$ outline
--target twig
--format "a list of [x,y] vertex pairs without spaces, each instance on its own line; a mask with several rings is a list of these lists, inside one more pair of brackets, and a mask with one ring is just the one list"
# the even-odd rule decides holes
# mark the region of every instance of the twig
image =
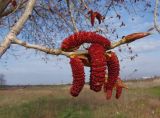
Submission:
[[71,18],[71,21],[73,25],[75,32],[78,32],[78,28],[77,28],[75,20],[73,15],[72,14],[70,6],[70,0],[66,0],[69,14]]
[[139,39],[145,37],[149,35],[151,35],[151,33],[149,32],[142,32],[138,33],[135,33],[125,36],[120,40],[119,41],[112,44],[110,48],[111,49],[112,49],[119,46],[123,44],[127,44]]
[[[67,26],[71,28],[71,30],[74,30],[74,28],[71,23],[66,20],[65,16],[63,16],[63,14],[59,12],[58,13],[58,9],[55,5],[54,10],[60,19],[63,19],[64,23],[65,22]],[[54,13],[52,11],[51,12],[54,16]]]
[[107,7],[107,8],[106,12],[104,16],[105,18],[107,16],[107,12],[108,13],[110,8],[113,4],[113,0],[111,0],[109,5],[105,7]]
[[84,1],[85,0],[81,0],[81,1],[85,8],[86,9],[89,11],[92,9],[89,9],[89,8]]

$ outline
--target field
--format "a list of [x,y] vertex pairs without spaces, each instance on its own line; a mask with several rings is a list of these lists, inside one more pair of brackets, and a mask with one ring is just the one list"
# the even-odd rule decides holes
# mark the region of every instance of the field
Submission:
[[122,95],[120,99],[116,100],[113,95],[112,99],[107,101],[103,92],[97,93],[91,91],[87,84],[85,87],[79,96],[79,97],[75,98],[71,97],[69,93],[69,86],[64,85],[58,86],[35,86],[23,88],[22,87],[18,88],[12,88],[5,90],[0,90],[0,118],[160,118],[160,85],[153,81],[137,81],[135,82],[129,82],[127,83],[130,89],[124,90]]

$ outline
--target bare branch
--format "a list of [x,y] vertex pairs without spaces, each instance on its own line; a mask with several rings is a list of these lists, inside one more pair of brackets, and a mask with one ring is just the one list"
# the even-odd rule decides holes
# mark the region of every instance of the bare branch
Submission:
[[154,11],[154,26],[159,33],[160,33],[160,27],[157,22],[157,14],[158,8],[159,0],[156,0]]
[[14,39],[12,43],[13,44],[17,44],[27,48],[34,49],[41,51],[48,54],[57,55],[63,55],[69,57],[73,55],[81,55],[88,54],[88,51],[86,50],[80,50],[73,52],[65,52],[60,49],[54,49],[38,45],[32,44],[30,44],[19,39],[15,37],[14,38]]
[[75,32],[78,32],[78,30],[76,26],[76,21],[75,23],[74,16],[72,14],[70,6],[70,1],[68,0],[66,0],[68,8],[68,11],[71,18],[71,21],[73,25]]
[[59,49],[53,49],[45,47],[38,45],[30,44],[23,41],[17,38],[14,38],[13,42],[11,43],[13,44],[17,44],[27,48],[35,49],[46,53],[48,54],[57,55],[62,54],[62,51]]
[[15,27],[14,25],[11,31],[12,33],[13,31],[15,35],[18,35],[23,27],[23,26],[27,20],[28,18],[32,13],[33,8],[35,4],[36,0],[29,0],[28,4],[23,14],[16,24],[15,23]]
[[27,20],[28,18],[31,14],[36,0],[29,0],[26,8],[24,12],[24,13],[17,22],[12,28],[11,30],[4,39],[2,43],[0,45],[0,57],[4,54],[9,47],[10,47],[11,43],[14,39],[20,32],[23,27],[23,26]]
[[[61,19],[65,22],[67,26],[71,28],[73,31],[74,29],[74,28],[71,23],[66,20],[65,16],[63,16],[63,14],[59,12],[58,13],[58,9],[55,5],[54,9],[54,13],[55,11],[56,13],[60,19]],[[51,13],[54,15],[53,11],[51,9]]]
[[[18,39],[18,38],[15,37],[12,43],[20,45],[24,47],[38,50],[48,54],[57,55],[63,55],[69,57],[71,57],[73,55],[87,55],[88,53],[88,51],[86,50],[79,50],[72,52],[65,52],[60,49],[53,49],[46,47],[38,45],[30,44]],[[130,43],[136,40],[144,37],[149,35],[151,34],[147,32],[143,32],[141,33],[134,33],[126,36],[117,42],[113,43],[110,48],[110,49],[106,51],[106,54],[107,56],[109,51],[110,53],[110,50],[115,48],[123,44]]]
[[89,9],[89,8],[86,4],[84,0],[81,0],[81,1],[85,8],[86,9],[89,11],[92,9]]

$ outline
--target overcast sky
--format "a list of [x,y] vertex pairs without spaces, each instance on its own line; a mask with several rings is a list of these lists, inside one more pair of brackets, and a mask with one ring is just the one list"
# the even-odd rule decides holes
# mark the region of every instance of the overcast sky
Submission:
[[[57,56],[50,56],[46,64],[46,62],[42,60],[42,56],[39,55],[35,56],[36,55],[32,53],[32,50],[29,50],[25,51],[25,49],[18,46],[17,50],[24,50],[22,51],[17,51],[18,56],[19,55],[23,55],[24,56],[19,56],[16,58],[8,53],[4,55],[0,61],[0,73],[6,74],[5,75],[5,77],[7,81],[7,84],[50,84],[71,83],[72,81],[72,76],[71,69],[69,63],[69,59],[63,56],[55,57]],[[115,49],[118,55],[119,59],[121,59],[127,57],[121,63],[120,61],[121,67],[121,78],[124,79],[138,78],[152,76],[156,76],[154,75],[160,76],[160,34],[156,33],[154,33],[154,34],[143,39],[134,42],[128,45],[132,47],[134,53],[138,53],[138,57],[133,61],[130,61],[130,59],[127,59],[128,55],[124,52],[120,53]],[[121,36],[136,32],[141,32],[145,31],[150,28],[153,24],[153,16],[147,14],[144,18],[137,16],[133,22],[130,18],[124,18],[126,25],[125,27],[118,30],[119,35]],[[86,68],[86,81],[90,80],[89,79],[89,68]],[[136,68],[138,71],[134,71]],[[123,45],[122,48],[123,50]]]

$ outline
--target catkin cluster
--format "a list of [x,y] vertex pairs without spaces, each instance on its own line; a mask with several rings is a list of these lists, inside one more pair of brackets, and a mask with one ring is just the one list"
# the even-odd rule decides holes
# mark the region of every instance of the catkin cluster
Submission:
[[[81,58],[77,56],[72,56],[70,59],[70,63],[72,70],[73,81],[72,86],[70,90],[71,95],[75,97],[78,96],[82,89],[85,83],[85,78],[84,67],[86,63],[88,60],[89,61],[90,69],[90,89],[96,92],[97,92],[101,91],[102,87],[106,93],[106,99],[110,99],[112,95],[112,91],[116,84],[117,80],[120,80],[119,75],[120,68],[118,59],[115,53],[113,52],[109,52],[109,56],[105,54],[106,50],[110,48],[111,42],[106,38],[94,32],[88,32],[82,31],[77,33],[76,33],[64,39],[61,45],[61,49],[64,51],[73,51],[77,49],[84,43],[91,43],[90,47],[86,50],[88,50],[87,61]],[[122,87],[117,86],[116,93],[116,98],[120,97],[122,91]],[[106,71],[108,68],[108,78],[106,81]]]

